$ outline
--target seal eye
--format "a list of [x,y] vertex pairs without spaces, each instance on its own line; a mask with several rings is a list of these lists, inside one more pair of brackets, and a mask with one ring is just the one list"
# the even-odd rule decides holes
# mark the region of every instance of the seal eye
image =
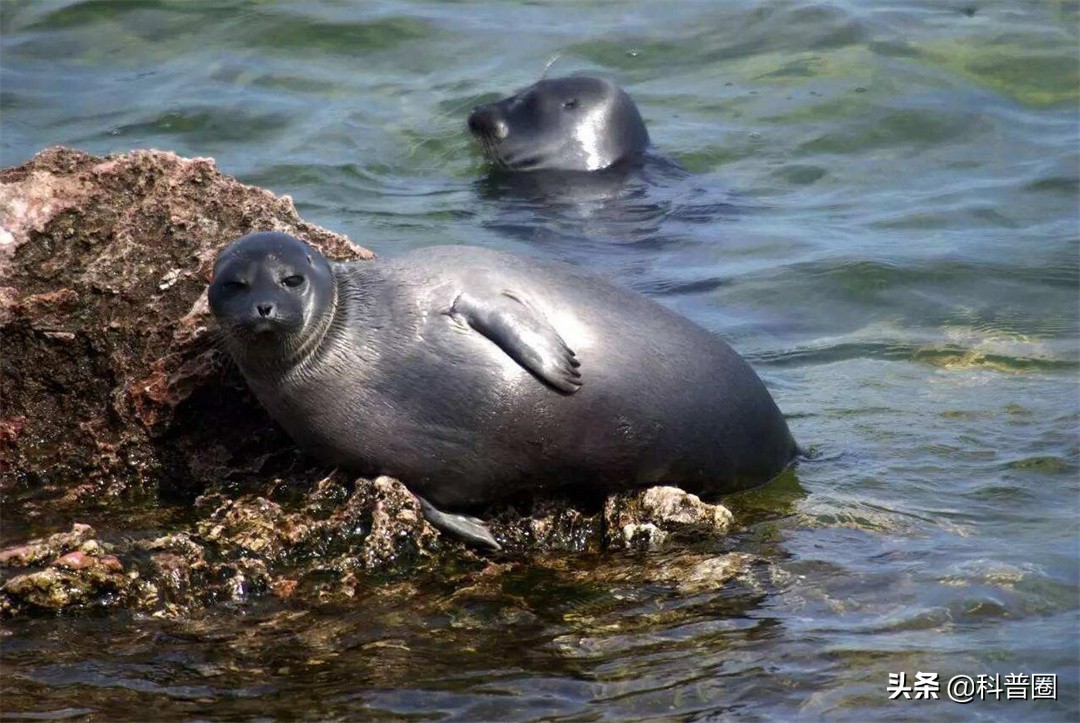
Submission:
[[578,99],[574,98],[566,101],[562,104],[564,109],[575,109],[578,105]]
[[282,279],[281,282],[284,286],[291,288],[296,288],[303,284],[304,280],[304,277],[300,275],[291,275]]
[[232,292],[242,291],[247,288],[247,284],[245,282],[238,280],[231,280],[223,283],[222,285],[225,290]]

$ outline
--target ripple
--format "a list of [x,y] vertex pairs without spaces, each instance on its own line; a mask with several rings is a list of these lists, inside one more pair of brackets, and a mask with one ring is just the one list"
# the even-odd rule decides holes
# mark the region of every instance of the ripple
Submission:
[[254,138],[269,138],[287,128],[292,120],[290,114],[255,114],[242,109],[229,109],[217,107],[208,107],[201,109],[190,108],[182,112],[174,111],[163,112],[151,119],[119,125],[115,130],[119,135],[140,137],[150,134],[179,135],[202,135],[210,133],[222,140],[248,140]]
[[1061,193],[1074,200],[1080,190],[1080,178],[1074,176],[1064,177],[1048,177],[1033,181],[1027,184],[1024,188],[1032,191]]
[[430,40],[438,34],[438,29],[419,18],[399,16],[382,18],[368,22],[352,22],[341,20],[330,22],[290,22],[286,19],[275,21],[268,17],[245,32],[241,39],[248,47],[269,49],[275,52],[301,53],[306,56],[316,53],[339,54],[351,56],[389,50],[412,41]]
[[65,720],[78,718],[84,719],[96,712],[93,708],[70,708],[36,712],[6,712],[4,717],[10,720]]
[[1055,456],[1036,456],[1018,459],[1007,462],[1004,466],[1008,469],[1027,471],[1045,474],[1057,474],[1076,473],[1076,464],[1063,458]]
[[959,42],[955,39],[921,43],[921,55],[926,61],[982,86],[992,89],[1012,99],[1033,107],[1055,106],[1080,101],[1080,72],[1075,64],[1060,52],[1060,48],[1075,45],[1075,37],[1069,38],[1063,33],[1048,32],[1041,37],[1034,35],[1023,39],[993,38],[973,38]]
[[945,113],[940,108],[915,109],[908,108],[900,110],[882,110],[871,113],[870,117],[841,124],[848,126],[826,132],[799,147],[801,153],[840,153],[847,154],[863,152],[869,149],[899,146],[916,149],[960,142],[968,136],[988,132],[992,126],[978,114],[957,109]]
[[1041,356],[1008,355],[988,352],[982,349],[961,347],[950,344],[922,344],[891,341],[872,342],[825,343],[785,350],[760,352],[746,355],[754,362],[779,367],[829,364],[850,359],[875,359],[897,361],[913,361],[948,370],[984,369],[1007,373],[1019,374],[1041,372],[1068,372],[1080,369],[1080,361]]
[[685,281],[673,280],[654,280],[646,284],[638,284],[637,289],[646,295],[659,297],[670,296],[680,296],[700,294],[711,292],[731,282],[727,279],[716,277]]

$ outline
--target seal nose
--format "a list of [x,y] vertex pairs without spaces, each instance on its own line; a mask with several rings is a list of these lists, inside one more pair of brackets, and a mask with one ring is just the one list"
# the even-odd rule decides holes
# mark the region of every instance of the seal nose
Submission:
[[272,314],[274,310],[274,305],[271,303],[256,303],[256,309],[260,317],[265,318],[269,318]]
[[509,129],[505,121],[497,115],[495,111],[489,106],[480,106],[473,109],[468,119],[468,127],[474,135],[485,137],[493,137],[499,140],[506,138]]

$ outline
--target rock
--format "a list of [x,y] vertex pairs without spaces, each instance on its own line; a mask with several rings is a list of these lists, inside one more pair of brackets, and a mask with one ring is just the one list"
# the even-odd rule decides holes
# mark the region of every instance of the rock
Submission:
[[86,555],[80,551],[74,551],[60,557],[52,562],[52,566],[74,570],[84,569],[94,564],[95,558]]
[[[433,554],[444,547],[439,533],[422,517],[417,499],[398,481],[388,477],[357,479],[352,489],[337,506],[326,508],[324,500],[308,502],[300,512],[286,512],[281,505],[261,497],[245,497],[224,501],[207,517],[197,523],[196,529],[201,539],[215,546],[216,554],[235,557],[238,553],[272,563],[307,561],[342,573],[352,570],[375,570],[386,567],[405,557],[411,560]],[[318,498],[327,495],[331,477],[319,483],[311,496]]]
[[658,486],[633,493],[610,496],[604,505],[607,547],[619,549],[655,549],[672,537],[687,539],[724,536],[734,521],[730,511],[722,505],[705,503],[697,496],[674,487]]
[[294,515],[287,514],[279,505],[264,498],[250,496],[226,501],[209,516],[196,524],[198,535],[207,542],[215,543],[218,549],[226,553],[231,547],[243,554],[248,554],[271,560],[278,560],[309,534],[306,525]]
[[675,580],[677,590],[684,594],[695,594],[720,588],[737,577],[747,575],[751,565],[760,561],[758,557],[744,553],[734,552],[727,554],[703,559],[697,562]]
[[391,564],[403,557],[413,560],[420,556],[429,555],[441,548],[440,534],[423,518],[418,501],[398,480],[383,476],[370,481],[360,479],[354,496],[364,495],[363,506],[371,511],[370,526],[359,552],[359,559],[365,569],[376,569]]
[[79,552],[73,552],[57,561],[55,565],[43,570],[14,576],[0,586],[0,611],[8,615],[21,611],[37,609],[53,611],[98,602],[111,605],[122,604],[132,581],[116,558],[107,559],[88,557]]
[[66,552],[80,548],[89,541],[95,533],[94,529],[88,525],[79,523],[74,523],[70,532],[53,534],[46,538],[37,539],[0,551],[0,567],[29,567],[50,558],[56,558]]
[[29,568],[50,561],[45,569],[11,575],[0,586],[0,615],[6,616],[30,610],[57,610],[94,603],[109,605],[126,603],[126,595],[132,579],[118,557],[110,552],[111,547],[93,539],[94,529],[85,524],[74,523],[70,532],[58,533],[0,551],[0,566],[8,568]]
[[490,526],[496,538],[507,551],[518,553],[550,549],[576,552],[597,551],[603,549],[604,521],[601,515],[596,513],[590,514],[574,507],[561,500],[542,500],[536,500],[526,511],[504,510],[492,518]]
[[[239,182],[220,173],[211,159],[186,159],[164,151],[138,151],[102,158],[57,146],[43,151],[23,166],[0,170],[0,334],[4,340],[4,363],[0,377],[4,407],[0,424],[0,458],[16,483],[29,488],[56,488],[59,499],[77,505],[115,495],[132,484],[177,486],[196,491],[231,472],[257,465],[264,456],[289,443],[258,407],[212,343],[204,290],[217,251],[239,236],[255,230],[277,230],[299,235],[337,259],[371,258],[371,254],[344,237],[300,220],[290,199]],[[80,480],[76,494],[65,495],[71,480]]]

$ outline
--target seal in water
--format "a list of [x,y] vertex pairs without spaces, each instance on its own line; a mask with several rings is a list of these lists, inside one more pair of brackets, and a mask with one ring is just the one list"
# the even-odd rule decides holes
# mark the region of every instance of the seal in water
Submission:
[[560,170],[565,171],[597,171],[640,158],[649,144],[648,132],[636,106],[627,93],[608,80],[585,75],[541,80],[511,97],[472,109],[467,126],[481,144],[487,158],[499,168],[514,171]]
[[303,242],[283,233],[248,234],[230,245],[217,260],[208,299],[223,331],[225,344],[258,399],[296,442],[322,460],[358,474],[387,474],[398,478],[419,498],[428,520],[477,544],[499,547],[481,521],[466,514],[502,499],[557,490],[595,494],[662,483],[712,496],[764,483],[786,469],[797,449],[778,407],[750,365],[719,338],[647,298],[569,265],[475,247],[432,247],[372,262],[334,263]]

